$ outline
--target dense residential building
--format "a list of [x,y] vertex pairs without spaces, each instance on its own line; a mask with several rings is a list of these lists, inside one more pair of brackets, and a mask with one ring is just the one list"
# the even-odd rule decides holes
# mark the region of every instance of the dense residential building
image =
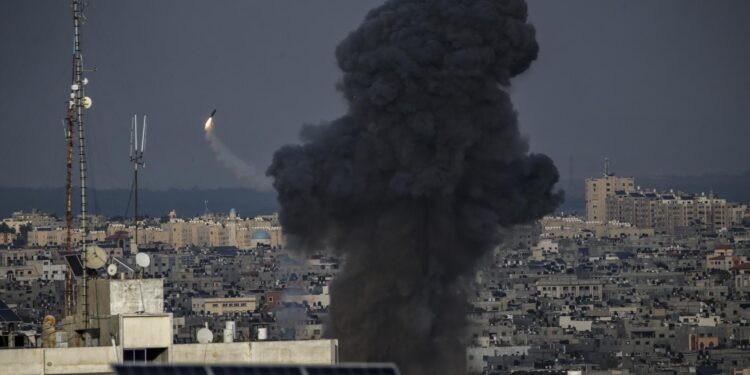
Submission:
[[212,314],[219,315],[237,313],[251,313],[257,310],[257,299],[254,295],[249,297],[233,297],[211,298],[192,298],[192,311],[196,313],[205,314]]
[[743,220],[750,218],[750,205],[730,202],[711,193],[696,194],[671,191],[661,192],[651,189],[642,189],[636,186],[633,177],[618,177],[607,170],[603,177],[586,179],[586,221],[591,222],[610,223],[608,222],[625,223],[641,229],[652,229],[655,233],[676,234],[698,231],[714,233],[743,225]]
[[593,237],[600,238],[641,237],[653,236],[655,232],[652,228],[640,228],[628,223],[616,221],[609,221],[605,222],[597,221],[587,221],[577,217],[569,217],[549,216],[541,219],[540,222],[546,235],[556,238],[562,238],[569,239]]
[[62,221],[52,214],[41,212],[37,210],[33,210],[29,212],[18,211],[14,213],[9,217],[3,219],[2,222],[14,229],[15,233],[19,233],[22,226],[26,225],[30,225],[33,227],[56,227],[61,225]]
[[[53,228],[47,227],[34,227],[28,234],[28,244],[35,247],[64,246],[67,238],[67,229],[60,227]],[[103,241],[106,237],[106,232],[98,230],[92,230],[94,231],[89,231],[87,239],[89,241]],[[71,239],[73,246],[79,246],[83,238],[82,230],[76,229],[71,230]]]
[[16,241],[17,237],[17,234],[13,233],[9,233],[5,232],[6,233],[0,233],[0,246],[7,246],[12,244]]
[[[177,249],[181,249],[192,246],[199,247],[211,247],[232,246],[246,250],[260,246],[281,247],[285,246],[285,239],[277,218],[273,215],[242,219],[232,210],[228,216],[219,216],[213,215],[185,220],[177,217],[175,212],[170,213],[169,220],[162,223],[139,221],[137,242],[139,246],[164,245]],[[67,230],[59,222],[54,226],[35,226],[28,234],[28,244],[37,247],[63,246],[67,238]],[[88,233],[88,240],[98,242],[116,238],[120,234],[129,240],[136,235],[135,225],[131,223],[106,223],[103,230],[93,230]],[[73,246],[79,246],[84,234],[75,228],[71,233]]]
[[741,225],[743,219],[750,216],[750,209],[748,205],[728,202],[711,194],[694,195],[685,193],[646,191],[641,190],[628,192],[620,190],[607,198],[607,215],[606,220],[611,220],[629,223],[641,228],[652,228],[658,233],[676,234],[691,230],[714,232]]
[[[548,216],[536,222],[502,231],[504,241],[482,262],[473,280],[466,361],[468,374],[583,373],[602,375],[695,374],[696,367],[730,374],[750,368],[750,283],[750,227],[735,219],[731,230],[710,231],[694,222],[685,229],[659,230],[649,212],[635,205],[636,224],[618,220],[592,220],[571,216]],[[321,340],[330,309],[330,288],[339,271],[341,259],[325,251],[303,257],[287,249],[276,215],[242,218],[235,213],[180,219],[174,212],[161,219],[139,220],[139,251],[150,255],[149,267],[137,267],[131,247],[136,230],[133,221],[105,220],[94,241],[120,269],[112,279],[99,269],[99,279],[92,283],[99,291],[92,305],[104,303],[101,290],[138,292],[128,311],[170,314],[172,364],[189,359],[197,331],[208,326],[216,341],[232,341],[250,352],[257,340]],[[67,271],[63,246],[57,241],[38,241],[53,230],[45,227],[29,232],[29,244],[0,250],[0,297],[22,320],[23,335],[17,346],[38,347],[43,330],[42,322],[47,315],[62,317],[63,280]],[[705,215],[706,207],[742,207],[709,200],[710,195],[694,204],[674,204],[674,215]],[[140,278],[162,280],[160,285],[139,290],[127,287],[127,281]],[[647,199],[627,201],[616,190],[604,200],[620,199],[652,209]],[[110,301],[98,307],[101,317],[123,308]],[[54,338],[56,347],[71,344],[70,337],[62,333]],[[614,207],[607,215],[624,215],[625,207]],[[157,299],[158,289],[163,297],[163,305],[148,305]],[[58,319],[57,327],[64,332],[70,323]],[[209,347],[221,359],[221,346]],[[115,349],[129,352],[130,348],[116,343]],[[114,335],[109,324],[98,328]],[[683,200],[685,194],[669,193]]]
[[579,298],[595,300],[601,300],[603,295],[603,282],[595,280],[589,280],[579,279],[575,277],[566,277],[546,278],[536,282],[536,290],[542,296],[556,299],[573,298]]
[[[336,363],[337,340],[322,340],[323,330],[322,321],[328,314],[329,286],[338,268],[338,260],[326,255],[316,255],[308,259],[297,259],[284,249],[284,240],[275,214],[242,220],[236,213],[181,219],[174,212],[164,220],[143,219],[139,223],[139,252],[148,254],[148,266],[136,265],[136,253],[130,251],[135,231],[134,223],[120,220],[104,221],[88,239],[90,246],[96,245],[105,252],[106,267],[90,270],[88,304],[94,316],[88,330],[83,326],[81,280],[77,275],[78,308],[67,318],[64,312],[64,282],[70,260],[66,260],[64,242],[56,236],[67,231],[60,227],[43,226],[29,232],[29,241],[23,246],[13,246],[0,250],[0,304],[9,311],[0,311],[5,320],[11,312],[19,314],[18,322],[0,324],[0,350],[0,367],[12,372],[30,368],[36,373],[108,373],[116,356],[126,362],[140,357],[142,361],[179,364],[193,361],[197,354],[197,331],[205,327],[214,334],[214,344],[200,345],[200,353],[208,352],[212,362],[259,361],[268,363],[301,360],[311,363]],[[172,234],[172,229],[185,225],[184,242]],[[76,355],[61,359],[60,354],[68,347],[76,347]],[[117,273],[107,275],[106,266],[115,266]],[[45,366],[44,359],[54,362]]]
[[[259,246],[284,247],[285,241],[277,216],[273,215],[242,219],[232,210],[228,216],[221,217],[215,216],[196,218],[185,220],[176,217],[175,212],[171,213],[169,221],[150,231],[138,231],[139,243],[159,242],[168,244],[174,248],[179,249],[191,246],[205,247],[232,246],[242,249],[250,249]],[[135,232],[134,227],[125,227],[116,229],[131,233]]]
[[621,177],[617,176],[609,170],[609,163],[607,159],[605,162],[605,170],[603,176],[598,178],[587,178],[585,182],[586,216],[586,221],[609,221],[607,198],[615,194],[616,191],[623,191],[628,192],[636,190],[634,178],[630,177]]

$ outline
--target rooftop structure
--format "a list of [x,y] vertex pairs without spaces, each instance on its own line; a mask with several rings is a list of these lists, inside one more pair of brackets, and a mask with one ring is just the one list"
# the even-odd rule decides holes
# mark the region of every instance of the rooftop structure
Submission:
[[[173,313],[163,313],[163,279],[97,279],[87,283],[90,310],[92,314],[90,324],[84,324],[81,316],[67,318],[62,324],[64,332],[47,331],[44,335],[54,335],[51,346],[40,348],[21,348],[13,350],[0,350],[0,368],[12,374],[106,374],[114,372],[111,365],[129,363],[192,364],[218,364],[222,363],[243,364],[259,363],[272,364],[334,364],[338,362],[338,344],[336,340],[228,342],[213,342],[197,344],[173,344]],[[78,293],[79,299],[83,297],[83,293]],[[210,299],[206,302],[218,302]]]

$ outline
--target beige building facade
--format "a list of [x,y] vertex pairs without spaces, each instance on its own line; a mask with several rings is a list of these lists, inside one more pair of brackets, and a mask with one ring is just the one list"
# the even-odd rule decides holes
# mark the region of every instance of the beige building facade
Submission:
[[644,237],[654,235],[654,230],[651,228],[640,228],[628,223],[613,221],[602,222],[598,221],[586,221],[576,217],[559,217],[549,216],[541,219],[542,229],[542,233],[546,236],[554,238],[562,238],[569,239],[593,237],[600,238]]
[[750,216],[750,208],[744,204],[732,203],[711,194],[705,194],[697,195],[671,192],[641,191],[618,191],[607,197],[607,220],[611,220],[628,223],[640,228],[653,228],[656,233],[676,234],[681,230],[692,227],[696,227],[710,232],[714,232],[740,225],[743,219]]
[[190,246],[207,247],[232,246],[245,250],[255,248],[259,246],[284,247],[286,242],[282,230],[275,215],[242,219],[233,210],[228,217],[220,218],[198,218],[187,220],[172,217],[170,221],[161,225],[161,231],[165,234],[162,242],[170,244],[175,249],[184,248]]
[[[67,229],[63,228],[50,229],[41,227],[43,228],[36,228],[28,233],[28,242],[29,246],[38,247],[57,246],[61,246],[65,245],[67,237]],[[87,242],[102,241],[106,239],[106,231],[90,231],[87,238]],[[78,246],[81,244],[83,237],[83,232],[78,229],[71,230],[71,239],[74,246]]]
[[[277,219],[274,215],[242,219],[233,210],[227,217],[206,217],[187,219],[176,218],[176,214],[172,213],[168,222],[163,223],[158,227],[138,227],[138,244],[153,244],[158,243],[170,245],[173,249],[180,249],[192,246],[199,247],[209,247],[232,246],[245,250],[255,248],[259,246],[280,247],[285,246],[285,238]],[[132,239],[135,235],[135,227],[119,224],[112,224],[107,228],[106,235],[110,236],[123,231]]]
[[589,298],[596,300],[601,300],[603,295],[603,282],[598,280],[580,279],[573,277],[562,277],[558,278],[552,278],[540,280],[536,284],[536,290],[543,297],[559,299],[566,298],[574,298],[578,297]]
[[235,313],[245,313],[254,312],[257,308],[257,297],[253,296],[248,296],[246,297],[207,298],[192,298],[191,304],[193,312],[215,315],[221,315]]
[[587,178],[585,182],[586,216],[586,221],[608,221],[607,206],[607,198],[613,195],[617,191],[624,191],[629,192],[635,190],[635,182],[633,177],[620,177],[605,171],[605,174],[599,178]]

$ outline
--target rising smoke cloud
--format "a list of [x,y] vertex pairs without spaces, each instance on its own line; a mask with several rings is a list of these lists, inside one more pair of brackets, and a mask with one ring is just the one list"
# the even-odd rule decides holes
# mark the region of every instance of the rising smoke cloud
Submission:
[[[259,191],[267,191],[271,190],[271,181],[265,176],[257,170],[255,166],[249,164],[235,155],[231,151],[215,133],[212,123],[209,126],[207,122],[205,129],[205,136],[217,160],[221,163],[234,174],[236,178],[246,183],[250,187]],[[212,119],[207,120],[212,122]]]
[[328,247],[345,256],[345,265],[332,286],[331,322],[327,334],[340,340],[340,354],[343,361],[394,361],[406,375],[465,373],[466,281],[479,259],[500,241],[500,229],[533,220],[553,211],[562,201],[562,192],[551,191],[560,175],[549,157],[530,153],[527,141],[521,135],[507,89],[511,78],[526,70],[539,53],[533,27],[527,23],[527,7],[523,0],[390,0],[369,13],[363,23],[338,46],[336,56],[344,77],[338,87],[350,104],[348,114],[330,123],[304,127],[301,133],[302,145],[288,145],[277,151],[267,173],[273,177],[281,207],[280,221],[302,251]]

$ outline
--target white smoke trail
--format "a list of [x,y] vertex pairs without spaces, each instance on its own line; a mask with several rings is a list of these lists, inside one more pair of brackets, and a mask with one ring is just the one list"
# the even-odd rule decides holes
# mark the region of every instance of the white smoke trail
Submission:
[[247,183],[253,189],[261,191],[271,191],[271,180],[263,174],[253,165],[249,164],[233,154],[214,132],[213,124],[207,124],[205,134],[207,140],[217,159],[239,179]]

